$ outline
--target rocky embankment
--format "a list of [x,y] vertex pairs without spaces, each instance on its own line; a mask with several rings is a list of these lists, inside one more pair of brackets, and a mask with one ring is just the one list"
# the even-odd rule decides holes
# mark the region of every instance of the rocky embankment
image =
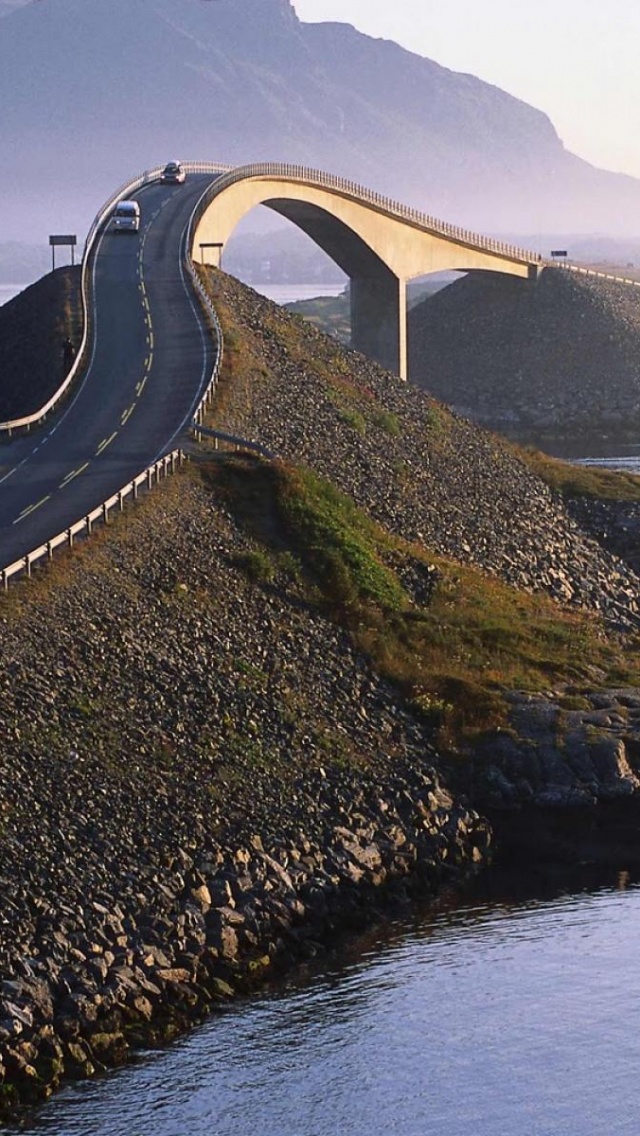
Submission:
[[509,727],[487,735],[479,741],[464,773],[464,783],[477,808],[491,820],[502,862],[548,872],[572,865],[604,865],[636,874],[640,869],[640,689],[636,688],[585,690],[579,697],[562,690],[535,694],[513,691],[509,697]]
[[397,692],[354,653],[347,635],[306,606],[286,601],[275,579],[269,588],[256,587],[239,564],[250,545],[233,518],[194,473],[179,475],[117,524],[34,581],[0,599],[1,634],[0,689],[2,816],[0,831],[0,1094],[6,1105],[48,1093],[64,1075],[81,1075],[123,1059],[131,1045],[169,1036],[189,1019],[298,957],[306,957],[341,928],[370,917],[384,891],[418,884],[430,890],[486,863],[489,826],[445,789],[427,730],[399,703]]
[[[273,555],[268,576],[248,570],[264,555],[217,480],[195,463],[92,539],[0,598],[0,776],[0,1099],[6,1106],[47,1095],[63,1079],[122,1061],[131,1047],[170,1037],[191,1020],[300,957],[309,957],[341,929],[370,918],[387,895],[458,880],[487,863],[491,829],[457,779],[451,781],[429,725],[355,648],[349,634],[291,584],[291,560]],[[341,487],[388,529],[531,590],[541,590],[600,614],[617,629],[635,624],[638,579],[626,562],[606,550],[507,446],[314,331],[223,275],[211,275],[218,302],[234,312],[227,332],[227,377],[220,388],[216,425],[258,439],[281,456],[312,467]],[[581,707],[584,749],[611,726],[587,720],[593,702]],[[612,778],[592,760],[592,799]],[[489,762],[508,783],[511,767],[493,756]],[[245,369],[230,382],[228,365],[241,355]],[[630,737],[638,723],[628,714]]]
[[640,579],[627,563],[601,547],[588,525],[579,522],[511,447],[386,373],[365,357],[341,349],[300,319],[293,324],[289,315],[230,277],[211,273],[212,295],[233,313],[234,324],[254,364],[247,378],[228,389],[215,422],[230,432],[258,439],[281,457],[310,466],[337,485],[390,530],[446,556],[474,564],[519,588],[547,592],[558,600],[604,614],[612,626],[637,626]]
[[64,377],[63,344],[68,335],[77,347],[81,337],[80,267],[59,269],[43,277],[0,308],[0,421],[6,421],[33,413],[46,403],[58,388]]
[[548,268],[535,284],[501,275],[479,272],[470,274],[416,307],[409,314],[410,373],[412,381],[470,418],[518,440],[568,446],[578,455],[605,434],[610,445],[640,437],[640,288]]
[[566,810],[584,809],[597,804],[623,801],[637,796],[640,790],[640,689],[606,690],[575,696],[513,693],[509,695],[509,724],[507,728],[482,739],[474,754],[474,800],[484,809],[519,809],[526,805],[541,809]]

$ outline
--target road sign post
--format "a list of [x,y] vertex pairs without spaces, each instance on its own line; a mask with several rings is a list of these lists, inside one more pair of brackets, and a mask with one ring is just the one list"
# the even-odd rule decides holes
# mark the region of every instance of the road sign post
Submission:
[[223,242],[201,242],[199,246],[201,254],[201,263],[203,266],[205,262],[204,257],[204,249],[218,249],[217,267],[221,268],[221,259],[223,244]]
[[75,263],[75,259],[74,252],[77,241],[76,235],[49,235],[49,241],[52,251],[52,271],[55,271],[55,248],[59,246],[71,246],[71,261],[72,267]]

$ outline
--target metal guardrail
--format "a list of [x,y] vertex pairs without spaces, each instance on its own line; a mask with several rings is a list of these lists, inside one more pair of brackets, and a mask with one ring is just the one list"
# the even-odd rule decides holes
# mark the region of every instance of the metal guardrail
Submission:
[[221,442],[231,445],[236,450],[241,450],[256,453],[270,460],[274,460],[278,457],[275,452],[269,449],[261,443],[248,440],[243,437],[235,435],[194,423],[192,429],[197,440],[204,437],[213,439],[216,443]]
[[[120,511],[129,497],[136,499],[141,487],[149,488],[186,460],[182,450],[176,449],[150,466],[96,508],[42,545],[30,551],[16,561],[0,570],[0,586],[6,590],[11,579],[25,574],[30,577],[33,565],[44,559],[51,559],[56,548],[72,546],[76,537],[90,534],[95,522],[106,522],[110,511],[117,506]],[[42,422],[68,390],[83,363],[91,336],[89,263],[96,237],[117,201],[160,176],[163,167],[156,167],[127,182],[116,191],[102,207],[89,230],[84,248],[82,286],[84,321],[83,340],[73,367],[56,393],[42,409],[29,417],[0,425],[0,429],[8,432]],[[210,401],[217,384],[223,349],[222,331],[213,306],[197,275],[187,243],[185,259],[190,278],[211,322],[218,346],[212,375],[196,412],[195,421],[201,422],[205,407]],[[233,168],[212,163],[184,162],[187,172],[215,173]]]
[[201,216],[214,198],[226,188],[241,180],[264,177],[282,177],[315,187],[334,190],[351,199],[368,205],[432,233],[455,241],[471,248],[500,255],[522,263],[540,265],[543,260],[541,254],[485,236],[440,220],[342,177],[304,166],[276,163],[255,163],[232,168],[221,176],[206,192],[198,206]]
[[182,450],[175,450],[152,465],[84,517],[75,522],[71,526],[0,571],[0,582],[4,590],[8,589],[10,579],[16,576],[25,574],[30,578],[33,565],[44,559],[52,559],[54,551],[62,546],[67,548],[73,546],[76,537],[90,534],[96,522],[107,522],[110,511],[116,507],[122,512],[126,498],[137,499],[141,487],[151,488],[154,483],[167,476],[186,460]]
[[583,275],[599,278],[640,288],[640,280],[619,276],[614,274],[606,273],[580,265],[573,264],[554,260],[548,260],[544,262],[543,267],[550,267]]
[[0,424],[0,433],[6,433],[10,437],[17,430],[28,430],[33,426],[43,422],[65,395],[84,366],[92,329],[90,298],[90,264],[91,254],[97,236],[104,222],[117,202],[147,182],[160,174],[162,166],[155,170],[147,171],[120,187],[102,207],[91,226],[85,242],[83,258],[81,287],[83,315],[83,337],[72,367],[61,385],[48,402],[37,411],[30,415]]
[[[195,433],[209,434],[240,448],[273,456],[260,444],[202,427],[203,417],[217,387],[224,347],[223,334],[214,306],[200,279],[192,258],[192,248],[197,224],[213,199],[226,187],[248,177],[283,176],[308,184],[332,189],[433,232],[472,246],[530,263],[542,263],[541,256],[440,221],[342,178],[304,167],[272,163],[235,167],[189,161],[182,163],[187,172],[220,174],[214,183],[206,189],[194,208],[180,253],[184,260],[190,280],[204,310],[217,343],[216,357],[210,378],[193,418],[192,427]],[[140,486],[150,487],[186,459],[182,450],[174,450],[144,471],[88,514],[40,546],[0,571],[0,582],[6,591],[11,578],[23,574],[30,576],[33,565],[44,558],[51,559],[56,548],[72,546],[76,536],[90,534],[94,523],[107,520],[110,510],[116,506],[121,510],[129,497],[137,498]],[[82,269],[83,337],[74,365],[55,395],[35,414],[0,425],[0,431],[11,432],[43,421],[64,396],[83,365],[92,333],[89,265],[96,238],[117,201],[159,177],[163,167],[154,167],[121,186],[102,207],[91,226],[85,243]]]
[[[50,560],[56,549],[72,547],[76,537],[89,536],[95,523],[106,523],[110,512],[114,507],[122,511],[127,498],[137,499],[141,488],[149,489],[156,483],[173,472],[187,460],[183,450],[176,449],[153,464],[89,513],[43,544],[27,553],[16,561],[0,570],[0,586],[7,591],[11,579],[21,575],[31,576],[33,566],[43,559]],[[272,457],[260,444],[201,426],[205,410],[210,403],[217,387],[224,347],[222,328],[212,302],[201,282],[191,256],[192,234],[194,230],[193,215],[180,254],[184,259],[191,282],[209,321],[217,347],[212,373],[191,424],[194,431],[211,434],[239,449],[243,448]],[[31,419],[42,421],[67,390],[81,363],[81,354],[86,350],[90,335],[88,263],[96,236],[117,201],[159,176],[163,167],[157,167],[128,182],[114,193],[98,214],[90,230],[85,243],[83,267],[83,302],[85,314],[85,330],[82,344],[73,368],[54,398],[40,413]],[[189,172],[216,174],[233,168],[211,163],[184,162],[183,166]],[[12,424],[14,428],[25,424],[25,419]]]
[[[90,297],[90,267],[91,255],[97,237],[107,219],[118,201],[127,197],[146,184],[158,179],[164,167],[158,166],[145,171],[122,185],[113,193],[100,209],[89,230],[84,246],[81,288],[83,315],[83,337],[72,367],[55,393],[41,408],[32,414],[18,419],[0,423],[0,434],[4,433],[11,437],[15,431],[28,430],[33,426],[42,423],[67,393],[84,366],[91,336],[92,327]],[[182,164],[186,172],[199,173],[207,173],[230,172],[234,167],[224,164],[189,161]]]

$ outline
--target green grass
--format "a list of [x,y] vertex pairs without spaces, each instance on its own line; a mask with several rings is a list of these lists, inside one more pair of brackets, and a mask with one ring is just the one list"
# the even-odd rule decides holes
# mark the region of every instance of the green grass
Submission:
[[[450,561],[396,538],[371,521],[347,496],[308,470],[280,463],[272,465],[237,459],[201,470],[205,478],[245,527],[263,554],[271,557],[275,567],[295,564],[295,575],[280,571],[279,586],[294,599],[322,609],[349,632],[355,647],[366,655],[379,673],[396,683],[418,714],[452,740],[507,723],[505,693],[513,689],[544,690],[555,685],[565,685],[567,697],[579,705],[581,690],[611,683],[635,685],[640,682],[640,642],[629,638],[623,644],[606,636],[599,619],[562,608],[546,596],[523,593],[473,568]],[[428,605],[413,604],[398,575],[404,561],[436,566],[438,580]]]
[[250,580],[255,583],[267,583],[272,581],[276,571],[273,559],[263,549],[257,548],[235,556],[233,562],[239,567],[243,569]]
[[363,415],[356,410],[350,409],[339,410],[339,417],[342,423],[349,428],[360,435],[364,435],[366,431],[366,421]]
[[392,437],[399,437],[402,431],[400,421],[394,413],[382,410],[373,414],[373,421],[374,425]]
[[310,471],[290,468],[281,477],[278,487],[278,504],[284,524],[310,574],[314,576],[326,599],[341,606],[352,606],[371,602],[385,611],[398,611],[408,606],[408,597],[392,571],[384,565],[378,545],[376,526],[356,507],[350,498]]
[[534,449],[516,449],[517,454],[546,484],[566,497],[587,497],[621,501],[640,501],[640,476],[621,471],[613,471],[591,466],[576,465],[548,456]]
[[[202,471],[242,524],[259,552],[242,566],[257,586],[279,588],[283,597],[320,608],[349,631],[355,647],[367,655],[376,670],[398,684],[417,712],[433,724],[441,724],[454,738],[507,722],[504,693],[513,689],[543,690],[560,685],[577,706],[585,688],[640,683],[640,647],[637,639],[627,638],[623,644],[607,635],[598,617],[565,609],[548,597],[521,592],[479,571],[433,555],[430,550],[402,542],[372,523],[346,496],[312,473],[283,463],[273,465],[237,460]],[[374,392],[359,383],[348,358],[340,354],[311,360],[294,324],[282,329],[274,316],[273,334],[283,341],[291,359],[299,359],[325,382],[328,396],[345,425],[358,431],[383,430],[393,438],[400,423],[381,406]],[[551,486],[568,496],[584,495],[621,500],[640,500],[640,477],[572,465],[514,446],[511,450]],[[439,581],[426,608],[413,604],[401,581],[403,559],[437,565]],[[449,411],[433,400],[427,410],[426,434],[433,450],[444,450],[451,436]],[[234,384],[249,383],[251,338],[230,358]],[[411,480],[411,469],[397,456],[392,468],[399,482]],[[233,327],[233,314],[225,307],[220,316]]]

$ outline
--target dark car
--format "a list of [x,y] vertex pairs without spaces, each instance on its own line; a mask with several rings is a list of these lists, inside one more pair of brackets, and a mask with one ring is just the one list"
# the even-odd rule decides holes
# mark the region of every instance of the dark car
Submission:
[[161,174],[160,181],[164,184],[180,184],[185,182],[186,174],[179,161],[168,162]]

